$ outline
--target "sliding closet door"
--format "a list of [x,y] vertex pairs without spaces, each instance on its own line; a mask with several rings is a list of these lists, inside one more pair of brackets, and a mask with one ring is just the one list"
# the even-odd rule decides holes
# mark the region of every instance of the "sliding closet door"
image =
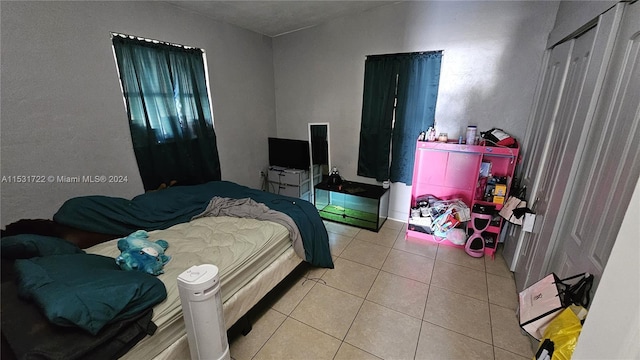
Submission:
[[[566,42],[553,48],[549,54],[534,116],[533,115],[524,148],[524,165],[522,173],[522,185],[527,187],[529,195],[536,194],[536,181],[539,169],[545,168],[545,156],[550,139],[554,137],[555,120],[561,92],[564,85],[569,58],[574,42]],[[516,284],[519,289],[524,285],[527,276],[526,267],[526,261],[532,256],[533,248],[529,234],[521,233],[520,241],[513,250],[515,254],[517,267],[515,269]],[[505,248],[505,256],[508,257],[509,251]]]
[[[531,204],[537,214],[536,225],[533,233],[523,233],[523,246],[526,253],[525,260],[516,267],[516,282],[519,290],[537,281],[546,275],[552,252],[556,244],[558,231],[566,205],[567,193],[570,189],[570,179],[574,177],[576,160],[583,151],[585,144],[586,129],[589,129],[595,107],[596,101],[604,76],[604,68],[608,60],[615,34],[615,13],[610,12],[602,16],[595,26],[559,46],[570,46],[570,53],[563,85],[557,102],[558,106],[551,121],[549,135],[545,137],[544,149],[541,156],[543,160],[539,166],[527,169],[532,172],[529,176],[535,179],[531,187]],[[525,176],[525,182],[533,182]]]
[[598,102],[593,122],[588,130],[586,145],[574,176],[558,238],[562,240],[554,251],[550,268],[562,276],[585,271],[595,274],[598,281],[609,256],[634,188],[640,174],[640,2],[626,7],[611,61]]

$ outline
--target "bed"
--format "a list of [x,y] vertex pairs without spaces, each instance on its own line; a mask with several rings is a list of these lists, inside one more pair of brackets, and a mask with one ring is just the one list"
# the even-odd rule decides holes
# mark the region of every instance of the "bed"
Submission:
[[[164,273],[157,277],[166,289],[167,298],[154,306],[150,321],[155,328],[152,336],[140,336],[126,347],[126,353],[118,353],[116,357],[127,359],[166,359],[187,358],[189,353],[176,280],[179,274],[193,265],[212,263],[219,267],[225,324],[227,330],[239,320],[269,292],[301,263],[305,261],[315,266],[333,268],[326,231],[313,205],[302,200],[266,193],[228,182],[219,181],[195,186],[172,188],[142,195],[131,200],[94,196],[71,199],[54,215],[55,222],[71,228],[77,228],[97,234],[117,235],[113,240],[99,241],[84,249],[85,255],[115,258],[119,253],[116,244],[119,237],[140,229],[148,230],[151,240],[164,239],[170,244],[166,252],[172,259],[164,268]],[[6,329],[3,320],[3,336]]]

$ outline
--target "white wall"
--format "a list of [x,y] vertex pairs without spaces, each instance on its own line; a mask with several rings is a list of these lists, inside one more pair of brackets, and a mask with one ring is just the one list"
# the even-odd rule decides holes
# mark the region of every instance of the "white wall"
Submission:
[[[375,183],[373,179],[356,176],[364,74],[364,63],[366,55],[435,50],[444,50],[436,115],[437,132],[447,132],[450,138],[456,138],[465,131],[467,125],[477,125],[481,131],[498,126],[522,141],[524,137],[547,37],[553,26],[558,6],[557,2],[504,2],[500,1],[448,2],[402,2],[378,8],[358,15],[336,20],[324,25],[278,37],[273,42],[276,95],[277,133],[279,137],[306,139],[308,122],[329,122],[331,126],[331,161],[348,180]],[[391,193],[390,217],[404,221],[408,215],[411,188],[395,183]]]
[[637,238],[640,230],[640,181],[638,181],[613,248],[592,303],[572,359],[640,359],[640,279],[640,243]]
[[28,175],[63,176],[98,175],[121,175],[129,177],[125,184],[2,183],[1,224],[5,225],[22,218],[51,218],[63,201],[74,196],[93,194],[131,197],[143,191],[134,154],[111,46],[110,31],[119,32],[203,48],[207,55],[214,115],[223,179],[258,188],[260,184],[258,172],[267,162],[267,136],[276,136],[271,39],[233,26],[217,22],[160,2],[113,2],[1,1],[2,80],[1,87],[1,176]]

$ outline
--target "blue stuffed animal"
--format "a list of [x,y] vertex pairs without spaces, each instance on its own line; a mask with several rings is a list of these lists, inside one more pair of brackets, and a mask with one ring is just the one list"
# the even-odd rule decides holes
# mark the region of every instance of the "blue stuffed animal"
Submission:
[[154,275],[158,275],[164,273],[163,266],[172,258],[164,254],[169,245],[167,241],[163,240],[158,240],[155,242],[148,240],[148,233],[143,230],[139,230],[122,239],[117,242],[117,246],[121,253],[116,259],[116,263],[122,270],[133,270],[145,272]]

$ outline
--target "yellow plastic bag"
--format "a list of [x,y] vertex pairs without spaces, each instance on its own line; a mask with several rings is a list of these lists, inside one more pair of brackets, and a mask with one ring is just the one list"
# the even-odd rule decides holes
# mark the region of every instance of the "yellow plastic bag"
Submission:
[[[585,308],[572,305],[572,306],[565,309],[550,322],[544,332],[544,336],[541,342],[541,347],[545,339],[549,339],[553,344],[553,352],[550,359],[555,360],[570,360],[577,343],[579,335],[582,329],[582,325],[579,316],[583,318],[586,312]],[[538,359],[536,356],[534,360]]]

